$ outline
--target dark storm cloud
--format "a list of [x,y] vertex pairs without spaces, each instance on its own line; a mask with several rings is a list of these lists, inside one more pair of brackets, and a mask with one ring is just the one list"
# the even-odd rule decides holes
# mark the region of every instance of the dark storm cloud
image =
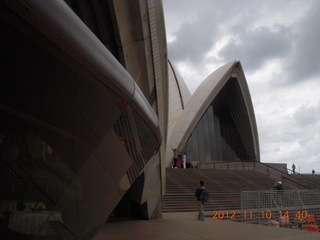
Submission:
[[[188,61],[196,67],[207,61],[206,55],[222,37],[229,35],[232,39],[220,52],[208,61],[215,61],[218,57],[221,62],[228,62],[234,60],[240,60],[246,67],[246,71],[250,71],[257,70],[266,61],[285,57],[292,48],[291,42],[292,36],[291,29],[280,24],[269,27],[255,27],[254,25],[263,14],[259,9],[263,9],[261,2],[251,1],[240,1],[220,0],[213,1],[205,0],[198,2],[192,1],[180,0],[171,1],[165,0],[164,3],[168,16],[168,20],[173,21],[183,17],[191,17],[172,33],[176,39],[168,43],[169,55],[170,59],[177,64],[183,61]],[[276,6],[283,7],[283,3],[279,3],[276,1],[272,3]],[[175,9],[182,9],[181,12]],[[181,15],[183,11],[185,16]],[[176,12],[172,12],[174,8]]]
[[[188,19],[172,32],[176,40],[168,42],[169,56],[174,63],[179,64],[179,62],[188,61],[196,67],[202,66],[204,62],[220,60],[220,62],[228,62],[234,60],[240,60],[246,68],[246,72],[257,71],[264,63],[277,59],[283,60],[282,66],[286,73],[281,80],[271,83],[277,85],[286,84],[303,80],[318,75],[320,71],[319,65],[320,61],[320,50],[318,43],[320,36],[320,29],[317,24],[320,20],[319,14],[320,10],[320,3],[316,1],[309,1],[311,7],[301,20],[293,11],[291,19],[296,20],[295,24],[287,25],[275,24],[271,26],[262,26],[258,27],[254,25],[261,17],[265,17],[265,9],[274,9],[278,10],[287,7],[291,9],[295,9],[300,7],[302,1],[242,1],[218,0],[212,1],[207,0],[197,1],[177,0],[173,1],[169,0],[164,0],[166,14],[171,22],[178,22],[182,19]],[[217,55],[212,57],[212,59],[207,59],[206,56],[209,51],[221,38],[229,34],[232,38]],[[270,20],[274,17],[272,12],[270,12]],[[226,23],[231,24],[231,26],[225,26]]]
[[234,40],[230,41],[219,53],[219,56],[223,58],[226,61],[236,59],[238,59],[246,65],[246,71],[256,70],[262,66],[266,61],[285,57],[291,49],[290,39],[291,37],[290,29],[284,26],[278,25],[271,28],[267,27],[262,27],[255,29],[246,29],[244,25],[233,27],[232,34]]
[[320,46],[319,48],[320,30],[319,26],[320,20],[320,2],[317,2],[305,16],[305,18],[296,25],[296,31],[294,36],[292,40],[294,43],[294,50],[291,56],[287,60],[287,64],[285,65],[285,69],[290,77],[287,81],[295,82],[299,82],[304,80],[310,78],[320,75]]
[[[183,23],[172,33],[175,37],[175,41],[168,42],[169,56],[172,61],[176,63],[184,61],[188,61],[195,66],[202,65],[205,60],[206,62],[206,55],[214,45],[221,38],[221,25],[228,19],[232,19],[232,17],[236,15],[239,10],[240,6],[235,6],[234,1],[226,0],[218,0],[214,1],[210,0],[195,1],[177,0],[172,1],[170,0],[164,0],[164,4],[166,15],[166,22],[179,22],[180,18],[189,19]],[[247,2],[246,0],[241,3]]]
[[[175,33],[176,39],[168,44],[168,48],[170,49],[169,55],[170,59],[174,62],[178,62],[186,60],[190,61],[196,65],[200,62],[205,60],[205,54],[209,51],[213,44],[215,38],[215,34],[211,29],[211,31],[203,27],[201,27],[202,23],[198,20],[191,23],[187,22],[181,25],[180,29]],[[189,33],[192,29],[192,34]]]

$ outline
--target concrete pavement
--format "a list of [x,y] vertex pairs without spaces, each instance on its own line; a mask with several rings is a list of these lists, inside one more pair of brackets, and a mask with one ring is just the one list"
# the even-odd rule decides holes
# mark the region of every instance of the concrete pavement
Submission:
[[320,233],[311,232],[303,230],[283,228],[262,225],[237,222],[226,220],[215,220],[209,217],[204,221],[197,220],[197,213],[193,212],[187,212],[183,213],[164,213],[162,219],[148,220],[138,220],[122,222],[108,223],[103,226],[93,240],[113,240],[117,239],[121,240],[125,239],[136,240],[190,240],[218,239],[229,240],[256,240],[260,239],[277,240],[320,240]]

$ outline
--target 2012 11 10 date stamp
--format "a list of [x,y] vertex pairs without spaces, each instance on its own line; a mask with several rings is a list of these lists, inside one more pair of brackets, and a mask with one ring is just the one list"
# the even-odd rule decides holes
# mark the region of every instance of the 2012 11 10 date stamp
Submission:
[[262,219],[267,220],[276,218],[280,218],[284,217],[289,219],[290,217],[294,217],[298,218],[305,219],[309,216],[307,211],[298,211],[294,212],[290,211],[273,211],[269,210],[255,211],[256,212],[250,211],[243,211],[239,212],[231,210],[232,211],[225,211],[221,210],[219,211],[212,211],[213,215],[212,218],[215,219],[240,219],[238,218],[247,219]]
[[238,213],[235,211],[212,211],[213,214],[212,219],[235,219],[240,218],[239,213]]

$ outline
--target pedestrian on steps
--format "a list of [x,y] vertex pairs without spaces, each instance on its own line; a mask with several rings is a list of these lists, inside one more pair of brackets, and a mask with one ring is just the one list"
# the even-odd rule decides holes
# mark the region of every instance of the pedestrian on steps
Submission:
[[292,170],[293,174],[295,174],[295,170],[296,168],[295,164],[292,164]]
[[185,152],[183,152],[181,159],[182,157],[182,168],[186,169],[186,167],[187,157]]
[[204,204],[205,200],[203,198],[202,200],[203,193],[207,192],[205,187],[204,186],[204,181],[202,180],[200,180],[200,187],[197,188],[195,192],[195,195],[197,199],[199,212],[198,216],[198,220],[204,221],[205,219],[204,208]]

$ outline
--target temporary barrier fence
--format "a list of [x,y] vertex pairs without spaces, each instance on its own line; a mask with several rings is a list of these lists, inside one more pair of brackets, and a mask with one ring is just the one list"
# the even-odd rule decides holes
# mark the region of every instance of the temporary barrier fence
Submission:
[[314,221],[314,217],[320,217],[320,192],[315,190],[299,190],[283,190],[247,191],[241,191],[241,213],[238,215],[241,221],[246,222],[258,223],[269,222],[275,222],[286,225],[298,224],[300,222],[308,223]]

